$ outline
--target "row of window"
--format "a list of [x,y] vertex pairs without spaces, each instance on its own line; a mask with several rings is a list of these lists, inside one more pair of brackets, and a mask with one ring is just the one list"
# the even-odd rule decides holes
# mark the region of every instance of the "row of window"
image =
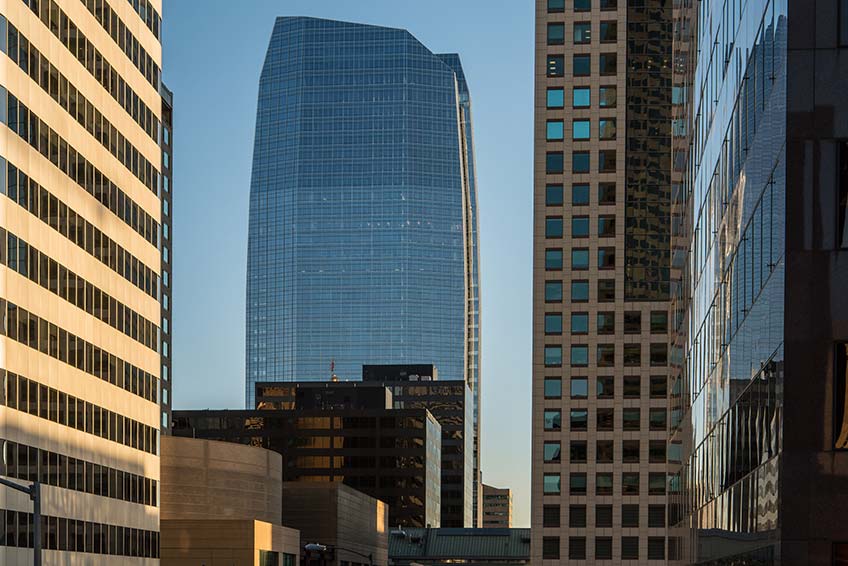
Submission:
[[[624,496],[636,496],[640,494],[641,472],[624,472],[619,474],[621,483],[620,494]],[[610,472],[599,472],[595,474],[596,495],[614,495],[614,474]],[[653,472],[648,474],[648,495],[666,495],[667,476],[665,472]],[[587,474],[582,472],[574,472],[569,474],[569,494],[573,496],[587,496]],[[558,495],[562,494],[561,473],[545,473],[543,479],[543,491],[545,495]]]
[[[596,296],[594,302],[603,303],[614,302],[616,295],[616,285],[614,279],[598,279],[597,282]],[[590,286],[588,280],[573,280],[570,285],[571,295],[571,303],[584,303],[589,301],[590,297]],[[545,302],[550,303],[558,303],[563,302],[563,281],[545,281]]]
[[[616,248],[611,246],[597,247],[597,268],[603,270],[611,270],[616,268]],[[571,260],[570,271],[584,271],[590,269],[590,252],[589,248],[572,248],[571,253]],[[564,267],[563,260],[564,256],[562,248],[549,248],[545,250],[545,269],[548,271],[561,271]],[[560,219],[559,227],[560,233],[559,238],[563,238],[561,232],[562,228]],[[588,231],[588,218],[585,226]],[[551,233],[556,234],[553,227]],[[558,237],[552,235],[551,238]]]
[[[579,22],[574,22],[572,28],[572,39],[574,45],[589,44],[592,42],[592,23],[588,21],[581,21]],[[547,45],[565,45],[566,31],[565,24],[557,22],[547,24]],[[616,43],[618,38],[617,31],[617,21],[613,20],[599,22],[599,30],[598,39],[600,43]]]
[[156,325],[59,263],[4,229],[0,227],[0,265],[6,265],[13,270],[114,328],[154,351],[158,351],[159,330]]
[[[595,431],[612,431],[616,430],[631,431],[639,431],[642,427],[642,411],[640,407],[609,408],[600,407],[594,409],[596,416],[596,422]],[[589,430],[589,416],[590,410],[586,408],[574,408],[569,411],[570,423],[570,432],[584,432]],[[665,407],[648,409],[648,429],[652,431],[667,431],[667,416],[668,412]],[[543,414],[544,422],[544,430],[557,432],[562,430],[562,409],[545,409]],[[616,428],[615,417],[617,413],[621,415],[621,426]]]
[[[590,216],[579,215],[571,217],[571,238],[588,238],[590,235]],[[616,219],[615,215],[601,215],[597,217],[596,228],[596,235],[599,237],[614,237],[616,234]],[[551,239],[564,237],[564,220],[562,216],[547,216],[545,222],[545,237]]]
[[[123,50],[127,57],[157,91],[159,90],[161,72],[158,66],[131,31],[119,17],[106,0],[81,0],[88,10],[95,18],[118,46]],[[51,0],[51,10],[56,3]]]
[[10,302],[0,299],[0,311],[3,315],[3,324],[0,328],[0,333],[22,344],[116,386],[153,403],[158,403],[158,379],[154,376],[110,353],[41,318]]
[[41,120],[13,95],[0,86],[0,108],[7,109],[7,114],[0,111],[2,122],[51,162],[74,181],[154,246],[158,247],[158,236],[159,226],[155,219],[146,212],[81,154]]
[[[620,442],[621,449],[619,462],[626,464],[637,464],[641,462],[641,440],[624,440]],[[572,440],[569,444],[568,462],[573,463],[584,464],[590,461],[587,440]],[[598,464],[615,462],[614,444],[612,440],[597,440],[594,462]],[[665,440],[650,440],[648,450],[648,462],[654,464],[665,464],[667,457],[667,444]],[[561,443],[557,441],[545,441],[544,446],[544,463],[560,463],[563,459],[561,452]]]
[[[638,536],[625,536],[620,538],[620,554],[618,558],[622,560],[640,560],[640,542]],[[587,537],[568,537],[568,560],[584,560],[588,559],[587,550]],[[613,560],[613,537],[594,537],[594,560]],[[665,560],[665,537],[647,537],[647,560]],[[560,560],[560,537],[543,537],[543,560]]]
[[[572,119],[571,138],[574,141],[587,141],[591,139],[591,120],[587,119]],[[612,118],[601,118],[598,122],[598,130],[597,134],[599,140],[615,140],[617,135],[616,119]],[[564,122],[561,120],[548,120],[546,124],[546,141],[560,141],[564,140]]]
[[[573,151],[571,155],[571,173],[576,174],[586,174],[590,173],[592,168],[591,151],[585,150]],[[597,151],[597,173],[616,173],[617,153],[615,149],[601,149]],[[565,171],[564,153],[560,151],[546,152],[545,171],[548,174],[563,174]]]
[[[590,195],[591,191],[589,183],[574,183],[571,187],[571,197],[570,201],[572,206],[588,206],[590,203]],[[613,182],[599,182],[597,185],[597,205],[613,205],[616,201],[616,184]],[[564,196],[564,188],[562,184],[547,184],[545,192],[545,202],[546,206],[563,206],[565,201]]]
[[[603,311],[596,313],[596,333],[600,335],[611,335],[616,333],[616,313],[612,311]],[[623,315],[623,328],[624,334],[642,334],[642,311],[625,311]],[[589,334],[589,312],[571,312],[570,333],[574,335],[584,335]],[[650,316],[650,334],[666,334],[668,329],[668,311],[651,311]],[[552,335],[561,335],[563,331],[563,315],[559,313],[545,313],[545,334]]]
[[[598,344],[596,348],[595,365],[599,367],[614,367],[616,363],[616,344]],[[666,343],[651,343],[649,347],[649,355],[648,359],[651,367],[664,367],[668,365],[668,347]],[[642,363],[642,344],[637,343],[623,345],[623,355],[622,362],[625,367],[639,367]],[[570,367],[589,367],[589,346],[584,344],[571,344],[570,349]],[[563,348],[559,345],[545,345],[544,350],[544,363],[546,367],[561,367],[563,363]]]
[[1,404],[43,419],[47,420],[139,450],[153,454],[157,454],[157,431],[149,426],[114,412],[16,374],[2,370],[5,375],[5,398]]
[[[157,274],[87,220],[41,186],[12,164],[0,156],[0,193],[4,193],[12,200],[45,223],[150,296],[158,297],[159,283]],[[167,225],[163,225],[163,237],[168,235]]]
[[[591,75],[592,65],[592,54],[574,54],[572,57],[572,69],[571,76],[576,77],[587,77]],[[617,53],[602,53],[598,55],[598,74],[601,76],[617,76]],[[565,63],[565,55],[547,55],[546,72],[548,78],[562,78],[566,77]]]
[[[146,558],[159,558],[159,532],[133,528],[45,515],[41,517],[42,549],[69,552],[87,553]],[[7,510],[4,512],[0,511],[0,546],[30,548],[34,547],[34,523],[32,513]]]
[[[640,508],[639,504],[622,504],[620,508],[620,527],[625,528],[637,528],[641,527]],[[567,523],[570,528],[588,528],[587,505],[569,505],[568,510],[568,519]],[[594,505],[595,528],[610,528],[614,527],[613,506],[606,504]],[[647,512],[647,527],[652,528],[664,528],[666,524],[666,506],[662,504],[649,504]],[[545,504],[543,508],[543,528],[560,528],[562,523],[561,512],[561,506],[557,504]]]
[[[571,9],[575,12],[586,12],[592,10],[593,4],[597,4],[601,11],[606,11],[617,10],[618,6],[618,0],[570,0],[571,4]],[[561,13],[565,11],[566,7],[566,0],[547,0],[547,9],[548,13]]]
[[6,444],[3,449],[4,461],[2,475],[13,478],[31,482],[38,481],[43,484],[144,505],[158,506],[158,481],[142,476],[49,451],[9,441],[2,441]]
[[[626,375],[621,378],[621,386],[623,399],[639,399],[642,395],[642,377],[637,375]],[[596,399],[614,399],[616,391],[616,378],[612,376],[600,376],[595,378],[596,384]],[[666,399],[668,392],[668,381],[666,376],[655,375],[649,377],[649,398],[654,399]],[[571,377],[570,382],[570,399],[589,399],[589,377]],[[563,393],[562,378],[558,377],[544,377],[544,398],[549,399],[561,399]]]
[[[572,88],[572,108],[578,109],[591,107],[592,102],[591,87],[587,86],[576,86]],[[614,108],[617,104],[617,86],[605,85],[598,88],[598,106],[602,108]],[[560,109],[565,107],[565,89],[561,87],[547,88],[546,105],[548,109]]]
[[[159,121],[154,113],[143,101],[124,79],[58,6],[54,0],[22,0],[36,15],[40,15],[43,23],[78,60],[81,64],[124,109],[151,138],[158,142],[159,132]],[[158,94],[158,84],[156,90]]]
[[37,84],[108,151],[130,171],[140,181],[153,192],[157,193],[159,172],[141,153],[98,109],[79,92],[67,78],[18,31],[12,24],[8,23],[7,44],[5,50],[11,59]]

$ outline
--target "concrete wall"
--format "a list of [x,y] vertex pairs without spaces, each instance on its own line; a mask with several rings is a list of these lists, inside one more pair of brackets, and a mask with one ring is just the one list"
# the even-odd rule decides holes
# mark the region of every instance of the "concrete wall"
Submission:
[[161,566],[259,566],[260,550],[280,552],[280,564],[283,564],[282,554],[289,554],[295,556],[295,564],[299,563],[300,544],[298,531],[260,521],[242,520],[163,520],[161,540]]

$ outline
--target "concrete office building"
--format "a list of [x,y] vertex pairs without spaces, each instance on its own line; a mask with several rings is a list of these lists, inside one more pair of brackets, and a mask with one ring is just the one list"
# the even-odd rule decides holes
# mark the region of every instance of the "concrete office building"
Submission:
[[666,471],[668,352],[667,321],[670,255],[670,147],[672,2],[664,0],[536,0],[533,360],[532,531],[534,564],[605,563],[649,564],[666,558]]
[[498,488],[483,484],[483,528],[512,528],[513,501],[512,494],[510,488]]
[[161,566],[194,566],[201,564],[208,566],[297,566],[300,554],[300,538],[298,530],[282,527],[282,459],[279,454],[265,449],[222,442],[166,436],[162,439],[161,460]]
[[848,3],[839,0],[676,2],[674,142],[674,170],[680,181],[673,199],[674,282],[672,300],[673,359],[672,430],[669,454],[672,476],[670,559],[673,564],[848,564],[848,452],[846,379],[848,331],[848,141]]
[[[156,564],[159,551],[159,393],[164,343],[160,346],[161,297],[168,284],[168,272],[162,268],[161,232],[163,167],[159,133],[162,129],[160,0],[79,2],[44,0],[3,2],[0,12],[0,275],[0,382],[0,440],[3,456],[0,475],[22,482],[41,481],[43,562],[69,564]],[[2,486],[0,496],[3,537],[0,564],[26,564],[32,560],[32,504],[25,495]]]
[[361,363],[434,362],[447,380],[466,380],[474,393],[475,468],[479,469],[480,359],[478,217],[470,93],[458,55],[432,53],[406,30],[304,17],[280,17],[275,23],[260,79],[250,200],[246,309],[246,408],[255,408],[255,382],[329,379],[332,365],[344,380],[360,375]]

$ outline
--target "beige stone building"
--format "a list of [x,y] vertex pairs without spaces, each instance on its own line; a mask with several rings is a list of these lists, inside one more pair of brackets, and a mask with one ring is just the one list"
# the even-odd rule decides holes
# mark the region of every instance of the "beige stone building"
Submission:
[[[9,0],[0,4],[0,202],[0,384],[0,436],[3,453],[0,474],[23,483],[38,480],[42,485],[44,564],[158,564],[159,532],[159,396],[163,346],[160,337],[160,302],[168,293],[168,275],[160,267],[161,156],[160,33],[161,0],[32,1]],[[5,546],[0,547],[0,564],[25,564],[31,560],[32,505],[24,495],[3,487],[0,491]]]
[[511,528],[512,524],[513,504],[512,493],[509,488],[498,488],[483,484],[483,504],[482,508],[483,516],[482,524],[483,528]]
[[299,563],[300,538],[298,530],[282,527],[282,457],[278,454],[266,449],[231,443],[167,436],[162,441],[161,544],[161,562],[163,566],[295,566]]
[[668,386],[669,208],[670,202],[671,2],[610,0],[536,0],[534,218],[532,564],[646,564],[665,559],[667,395]]

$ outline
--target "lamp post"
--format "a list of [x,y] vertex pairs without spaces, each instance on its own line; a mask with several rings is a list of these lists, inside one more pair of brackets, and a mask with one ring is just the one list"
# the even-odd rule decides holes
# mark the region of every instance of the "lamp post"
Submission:
[[4,478],[0,477],[0,484],[16,490],[23,493],[27,494],[33,502],[33,510],[34,558],[33,562],[34,566],[41,566],[41,497],[40,482],[36,481],[28,486],[22,485]]
[[[326,545],[317,543],[310,543],[305,545],[304,544],[304,549],[308,555],[314,552],[319,554],[323,559],[330,548]],[[335,546],[334,545],[331,550],[342,550],[368,559],[369,566],[373,566],[373,555],[361,553],[352,549]]]

